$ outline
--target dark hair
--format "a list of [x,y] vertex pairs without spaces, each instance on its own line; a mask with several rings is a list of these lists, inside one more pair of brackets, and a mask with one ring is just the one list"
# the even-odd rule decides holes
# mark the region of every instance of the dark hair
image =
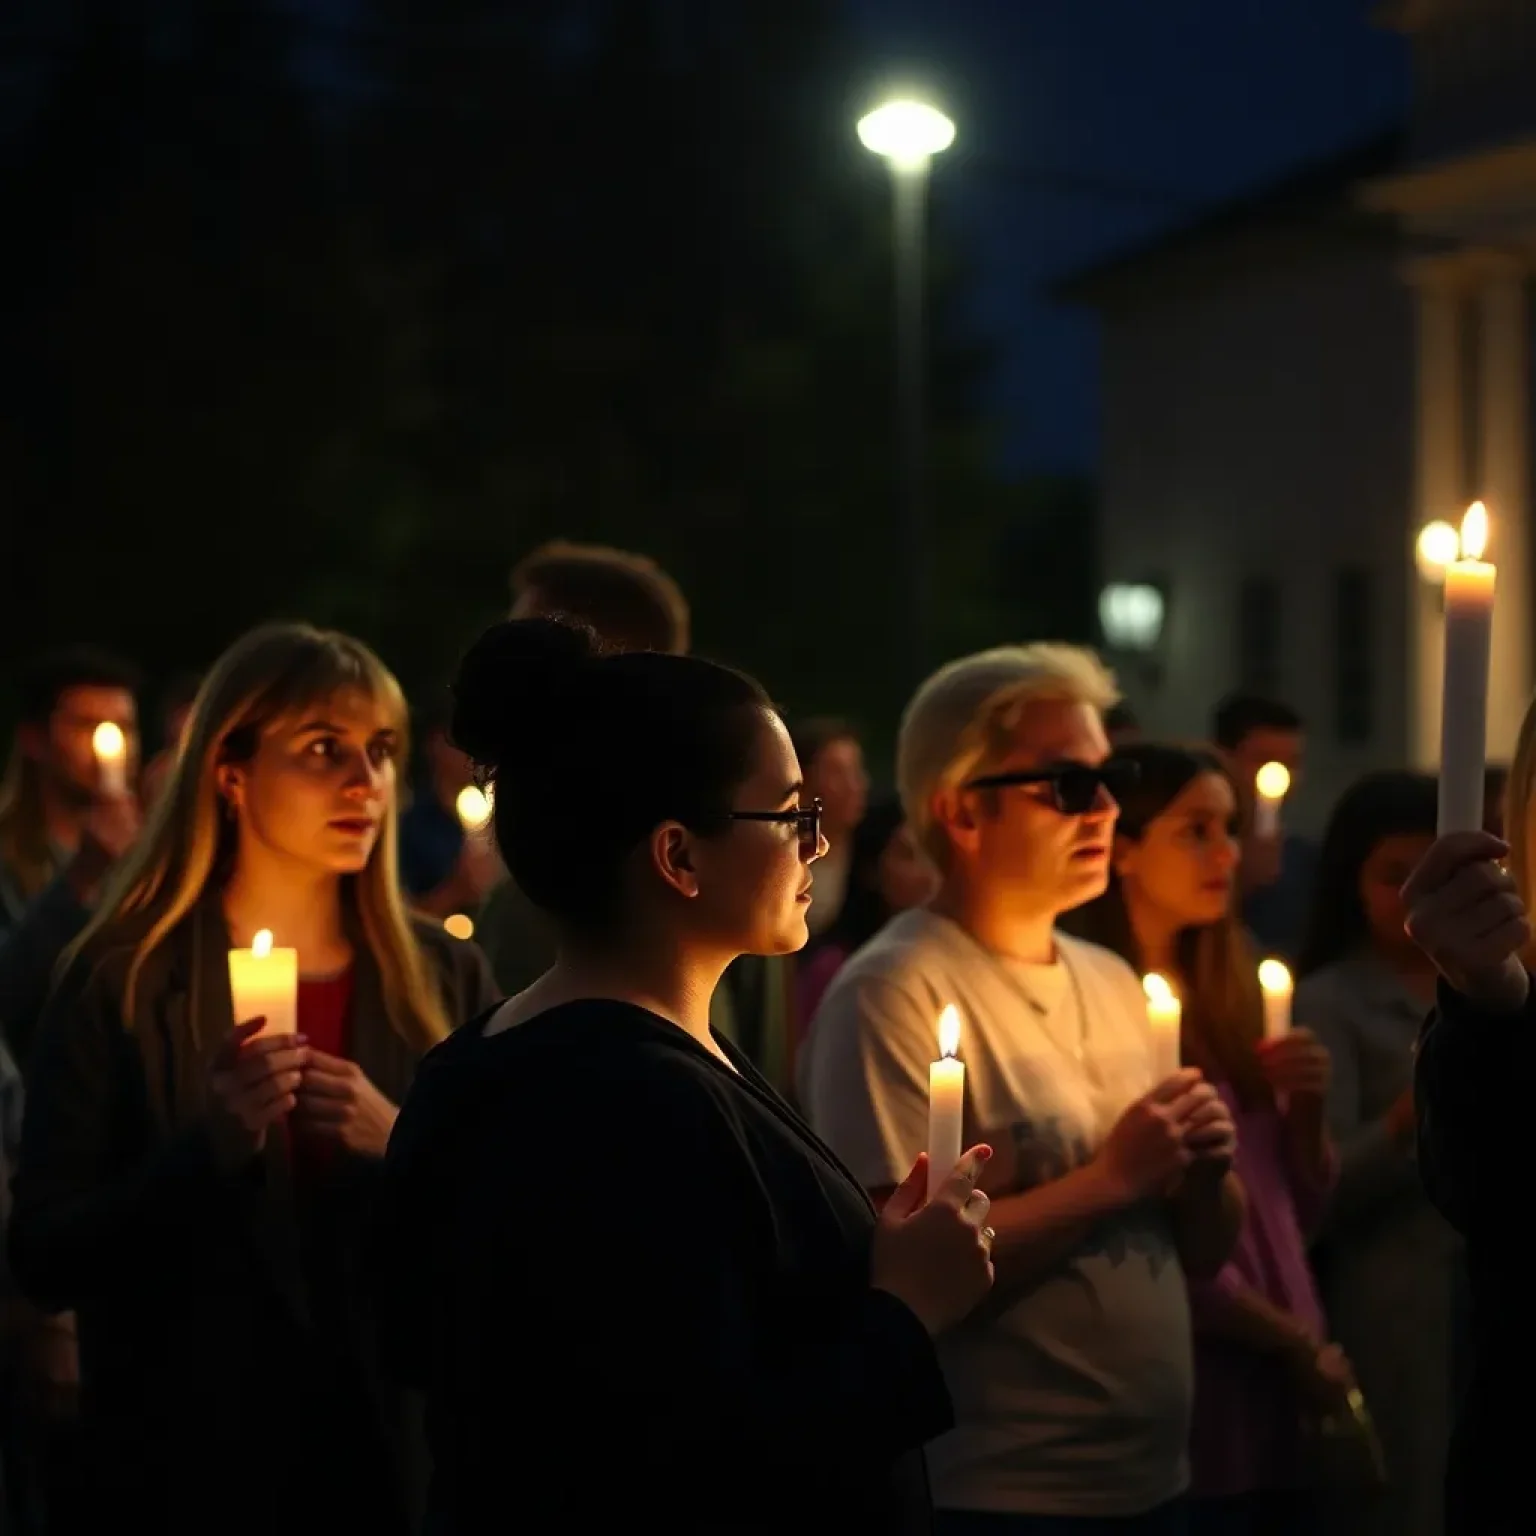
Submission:
[[526,896],[571,931],[605,933],[619,921],[624,862],[656,825],[672,819],[705,836],[726,829],[732,794],[751,773],[763,712],[773,706],[759,685],[745,675],[703,659],[655,652],[623,652],[606,649],[593,629],[555,618],[503,622],[483,634],[462,660],[455,683],[451,739],[468,755],[493,794],[495,837],[509,872]]
[[176,715],[190,710],[195,703],[202,681],[201,673],[182,671],[172,676],[161,689],[159,696],[159,716],[163,735],[169,740]]
[[[1235,898],[1223,921],[1184,929],[1178,936],[1176,951],[1183,987],[1181,1028],[1187,1060],[1230,1081],[1245,1107],[1263,1103],[1272,1097],[1254,1050],[1263,1030],[1263,1001],[1257,978],[1257,959],[1243,927]],[[1116,834],[1136,841],[1195,779],[1214,773],[1232,784],[1231,774],[1219,753],[1208,747],[1133,741],[1119,748],[1115,756],[1138,767],[1138,782],[1123,794]],[[1100,897],[1064,917],[1063,928],[1114,951],[1139,971],[1143,968],[1119,876],[1112,870],[1107,888]]]
[[81,687],[119,688],[137,694],[142,684],[141,674],[132,664],[105,651],[86,646],[76,646],[48,652],[37,657],[22,671],[18,684],[19,720],[34,725],[45,724],[67,691]]
[[1213,737],[1217,745],[1228,751],[1236,749],[1253,732],[1263,730],[1297,733],[1305,728],[1302,718],[1294,708],[1280,701],[1256,694],[1234,693],[1223,698],[1216,707],[1213,717]]
[[872,804],[853,832],[844,901],[838,915],[824,935],[824,942],[831,942],[851,953],[872,938],[893,915],[879,889],[879,864],[893,837],[905,824],[905,813],[898,799],[885,799]]
[[1369,940],[1369,926],[1359,889],[1361,871],[1373,849],[1386,838],[1401,835],[1435,835],[1438,817],[1438,785],[1434,776],[1407,770],[1390,770],[1371,773],[1353,783],[1335,805],[1322,839],[1305,937],[1298,958],[1297,975],[1308,975],[1351,953]]
[[839,717],[822,716],[792,722],[789,726],[792,742],[803,772],[809,773],[818,755],[831,745],[841,741],[860,741],[856,728],[848,721]]
[[1119,732],[1137,732],[1141,729],[1140,721],[1133,709],[1126,701],[1121,700],[1104,712],[1103,721],[1106,732],[1112,734]]
[[514,600],[534,593],[545,611],[591,627],[610,649],[686,654],[690,643],[690,611],[678,584],[649,557],[604,546],[552,541],[531,552],[514,569],[510,579]]

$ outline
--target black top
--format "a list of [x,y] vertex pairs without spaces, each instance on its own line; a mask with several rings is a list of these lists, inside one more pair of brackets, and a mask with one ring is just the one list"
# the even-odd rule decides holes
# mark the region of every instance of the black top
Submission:
[[871,1536],[930,1530],[930,1504],[921,1444],[951,1426],[951,1408],[928,1333],[904,1304],[867,1283],[874,1210],[853,1178],[726,1041],[735,1075],[678,1027],[633,1005],[597,1000],[564,1005],[487,1039],[482,1017],[427,1055],[402,1112],[387,1157],[379,1254],[387,1364],[427,1390],[435,1507],[444,1532],[577,1531],[621,1515],[625,1529],[732,1534],[836,1529]]
[[1465,1238],[1473,1307],[1473,1371],[1452,1442],[1446,1501],[1446,1536],[1515,1536],[1529,1532],[1529,1389],[1536,1366],[1536,1316],[1531,1302],[1529,1222],[1532,1197],[1532,1085],[1536,1083],[1536,983],[1519,1015],[1489,1017],[1444,984],[1421,1037],[1415,1081],[1419,1160],[1427,1192],[1438,1209]]

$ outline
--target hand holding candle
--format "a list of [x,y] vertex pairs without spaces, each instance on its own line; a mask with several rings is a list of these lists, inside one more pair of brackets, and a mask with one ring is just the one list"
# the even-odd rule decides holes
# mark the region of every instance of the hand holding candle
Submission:
[[1461,521],[1460,557],[1445,569],[1444,654],[1438,829],[1441,836],[1458,831],[1478,831],[1483,829],[1487,714],[1496,567],[1482,560],[1488,534],[1488,516],[1482,502],[1474,502]]
[[114,721],[103,721],[94,729],[92,745],[96,760],[99,792],[104,798],[121,799],[127,796],[127,744],[125,733]]
[[1182,1009],[1180,1000],[1165,977],[1157,973],[1148,973],[1142,983],[1146,1002],[1154,1071],[1154,1086],[1165,1082],[1179,1071],[1181,1058],[1180,1048]]
[[230,949],[228,959],[234,1019],[237,1026],[260,1017],[266,1020],[258,1035],[293,1035],[297,1033],[298,958],[296,948],[273,948],[273,936],[270,930],[262,929],[254,937],[249,949]]
[[930,1066],[930,1102],[928,1148],[929,1161],[928,1188],[930,1199],[950,1176],[960,1158],[962,1149],[965,1069],[957,1057],[960,1032],[960,1015],[952,1003],[943,1009],[938,1022],[939,1058]]
[[1255,780],[1256,795],[1253,831],[1255,838],[1274,839],[1279,836],[1281,806],[1291,786],[1291,774],[1284,764],[1272,761],[1263,765],[1258,771]]

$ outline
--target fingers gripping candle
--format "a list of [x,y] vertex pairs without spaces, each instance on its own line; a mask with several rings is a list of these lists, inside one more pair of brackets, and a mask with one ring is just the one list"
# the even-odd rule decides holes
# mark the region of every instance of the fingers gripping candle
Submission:
[[953,1004],[943,1009],[938,1022],[939,1058],[930,1066],[930,1101],[928,1147],[929,1162],[928,1189],[930,1199],[953,1171],[960,1158],[962,1147],[965,1068],[957,1056],[960,1032],[960,1015]]

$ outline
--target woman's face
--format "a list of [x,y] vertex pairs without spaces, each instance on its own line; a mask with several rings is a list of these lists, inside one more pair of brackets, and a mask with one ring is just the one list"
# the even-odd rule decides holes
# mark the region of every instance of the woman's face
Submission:
[[266,727],[250,762],[224,765],[219,772],[220,788],[239,820],[241,858],[260,853],[306,871],[339,875],[356,874],[368,864],[395,799],[395,760],[400,743],[393,723],[371,698],[349,692]]
[[802,804],[809,808],[810,796],[802,794],[801,771],[787,731],[776,713],[760,711],[753,771],[732,797],[731,808],[736,813],[777,813],[786,816],[784,821],[736,820],[720,835],[694,841],[689,851],[696,883],[698,919],[710,937],[734,952],[767,955],[789,953],[802,948],[808,940],[807,917],[810,901],[811,863],[827,849],[824,836],[814,847],[804,844],[793,814]]
[[1229,781],[1219,773],[1203,773],[1192,780],[1145,828],[1138,839],[1122,836],[1116,839],[1115,863],[1128,903],[1150,909],[1178,928],[1211,925],[1225,917],[1231,905],[1239,856],[1236,799]]
[[938,872],[920,846],[907,825],[903,823],[895,829],[881,853],[876,868],[877,891],[886,909],[893,913],[923,905],[937,893],[940,880]]
[[1370,938],[1375,946],[1387,952],[1403,951],[1412,947],[1404,928],[1406,914],[1401,897],[1401,888],[1433,843],[1434,837],[1427,833],[1390,834],[1376,843],[1362,864],[1359,879],[1359,894]]

